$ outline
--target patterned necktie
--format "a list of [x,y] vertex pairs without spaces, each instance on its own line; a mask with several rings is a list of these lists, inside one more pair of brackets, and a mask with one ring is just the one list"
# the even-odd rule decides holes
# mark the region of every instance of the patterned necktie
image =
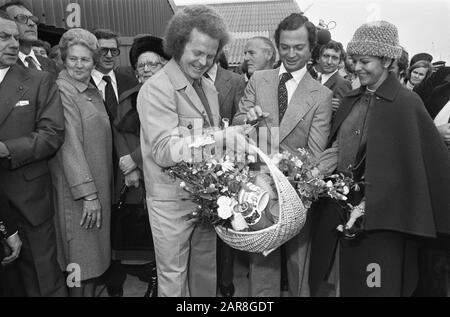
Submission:
[[201,79],[197,79],[193,81],[193,87],[200,99],[207,113],[211,125],[213,125],[213,118],[211,110],[205,94],[202,87],[201,83]]
[[278,93],[279,113],[279,120],[280,124],[286,111],[288,106],[288,96],[287,89],[285,83],[289,80],[293,78],[291,74],[292,73],[283,73],[280,80],[278,87]]
[[31,56],[27,56],[25,59],[25,60],[28,64],[28,68],[32,69],[39,70],[34,61],[32,57]]
[[105,75],[104,77],[103,75],[103,80],[107,83],[105,87],[105,103],[107,112],[111,122],[113,122],[117,112],[118,101],[117,100],[111,80],[111,78],[109,75]]

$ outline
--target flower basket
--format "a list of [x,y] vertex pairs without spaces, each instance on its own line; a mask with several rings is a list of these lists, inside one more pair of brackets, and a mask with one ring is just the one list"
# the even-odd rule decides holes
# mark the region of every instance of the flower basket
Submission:
[[266,163],[275,184],[279,202],[279,218],[277,223],[269,227],[256,231],[237,231],[220,226],[216,226],[215,229],[219,237],[227,244],[236,249],[244,251],[262,253],[266,255],[280,246],[299,233],[305,224],[307,211],[295,189],[279,169],[275,166],[267,155],[254,145],[249,146],[258,154],[263,162]]

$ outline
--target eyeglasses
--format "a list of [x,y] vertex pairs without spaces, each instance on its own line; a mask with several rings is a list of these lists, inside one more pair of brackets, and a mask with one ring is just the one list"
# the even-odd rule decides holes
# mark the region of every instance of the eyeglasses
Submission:
[[161,65],[163,63],[159,62],[152,62],[148,61],[150,62],[141,63],[137,64],[137,68],[141,69],[145,69],[146,66],[150,68],[150,69],[154,69]]
[[105,56],[109,53],[107,52],[111,52],[111,56],[114,57],[119,56],[120,54],[120,49],[118,48],[113,48],[101,47],[100,50],[100,52],[102,56]]
[[22,24],[27,24],[29,20],[30,20],[36,24],[39,22],[39,18],[33,15],[29,16],[22,14],[19,14],[13,18],[18,22]]

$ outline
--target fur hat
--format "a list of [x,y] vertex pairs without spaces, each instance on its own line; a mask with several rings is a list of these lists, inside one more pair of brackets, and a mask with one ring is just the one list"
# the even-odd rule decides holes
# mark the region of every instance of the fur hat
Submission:
[[348,44],[347,49],[347,53],[350,55],[366,55],[396,59],[400,57],[402,53],[402,49],[399,43],[398,31],[395,25],[385,21],[378,21],[364,24],[357,29],[352,39]]
[[171,57],[164,52],[162,39],[160,38],[149,35],[141,35],[134,38],[129,54],[130,63],[133,68],[136,69],[136,65],[139,57],[142,53],[147,52],[153,52],[159,55],[165,59],[169,61]]

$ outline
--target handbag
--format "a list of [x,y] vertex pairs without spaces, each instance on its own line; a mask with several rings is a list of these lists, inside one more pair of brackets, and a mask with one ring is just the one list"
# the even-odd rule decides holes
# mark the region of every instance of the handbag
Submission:
[[126,198],[129,188],[124,183],[121,188],[119,201],[112,206],[111,225],[111,240],[112,248],[116,250],[154,250],[153,242],[146,202],[145,199],[145,190],[142,189],[140,203],[127,203]]

